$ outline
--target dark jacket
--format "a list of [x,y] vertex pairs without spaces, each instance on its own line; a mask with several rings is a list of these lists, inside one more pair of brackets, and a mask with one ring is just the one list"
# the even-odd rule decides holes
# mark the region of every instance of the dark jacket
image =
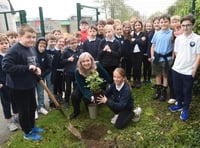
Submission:
[[36,58],[36,53],[34,49],[33,48],[29,48],[24,46],[18,42],[9,49],[7,53],[3,59],[2,64],[2,68],[6,73],[6,85],[11,88],[21,90],[31,89],[35,87],[36,83],[36,76],[29,70],[29,66],[30,64],[35,65],[37,65]]
[[93,41],[89,41],[88,39],[84,41],[82,48],[83,48],[83,52],[89,52],[95,60],[97,60],[98,50],[98,49],[101,39],[97,38]]
[[[139,46],[140,52],[143,52],[144,53],[146,49],[147,42],[147,38],[145,33],[144,32],[140,32],[138,36],[136,33],[134,33],[133,38],[135,38],[135,41],[132,42],[131,40],[132,50],[133,52],[136,44]],[[141,38],[143,37],[146,37],[146,40],[143,41]]]
[[[76,70],[75,75],[75,79],[76,83],[84,97],[85,98],[89,100],[90,100],[93,95],[93,94],[87,87],[87,85],[85,81],[86,77],[84,77],[84,76],[80,74],[78,70]],[[97,67],[97,70],[101,78],[102,77],[105,81],[106,82],[102,85],[102,89],[103,87],[104,89],[106,84],[111,82],[111,79],[108,73],[107,72],[102,66],[99,62],[96,63]]]
[[6,79],[6,74],[2,69],[2,61],[4,56],[0,54],[0,84],[1,84],[5,85]]
[[[68,48],[62,53],[61,58],[61,63],[64,67],[64,71],[66,75],[74,75],[76,68],[78,59],[80,55],[80,50],[78,49],[75,51],[74,51],[69,48]],[[74,61],[70,62],[72,61],[68,61],[68,58],[72,56],[73,54],[74,60]]]
[[35,48],[37,55],[37,59],[39,66],[41,70],[41,74],[42,78],[43,78],[53,70],[51,69],[52,67],[51,63],[50,58],[49,58],[47,53],[45,49],[45,51],[41,53],[40,51],[39,53],[38,46],[40,41],[45,41],[47,46],[47,42],[44,37],[39,37],[41,38],[38,38],[37,42],[36,40]]
[[128,84],[129,83],[124,83],[124,85],[119,92],[116,88],[116,86],[113,82],[110,87],[105,93],[105,95],[106,95],[108,99],[106,103],[109,107],[116,111],[120,111],[118,112],[125,110],[133,110],[133,102],[132,93]]
[[64,67],[63,66],[60,61],[61,57],[61,52],[56,50],[56,49],[52,50],[46,50],[46,51],[48,55],[48,57],[52,58],[51,59],[52,67],[52,72],[51,81],[54,82],[56,78],[57,69]]
[[[115,66],[119,66],[120,59],[121,55],[121,47],[119,41],[116,39],[113,40],[113,42],[107,41],[105,40],[107,39],[102,39],[104,40],[101,40],[98,50],[98,59],[101,64],[105,67]],[[103,50],[106,45],[110,46],[111,52],[103,51]]]

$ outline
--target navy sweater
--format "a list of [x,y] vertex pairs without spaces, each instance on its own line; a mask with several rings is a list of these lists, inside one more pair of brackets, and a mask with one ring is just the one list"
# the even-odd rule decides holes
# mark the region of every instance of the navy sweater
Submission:
[[97,38],[93,41],[89,41],[87,38],[86,42],[85,40],[82,47],[83,48],[83,52],[88,52],[92,55],[95,60],[97,60],[98,51],[98,47],[101,40],[102,39]]
[[[68,48],[62,53],[61,58],[61,63],[64,67],[64,71],[66,75],[74,75],[76,68],[77,62],[80,55],[80,50],[78,49],[74,51],[69,48]],[[72,62],[67,59],[72,56],[73,54],[74,60],[73,62],[72,60]]]
[[6,85],[11,88],[16,89],[22,90],[31,89],[35,87],[36,83],[36,76],[29,70],[29,66],[30,64],[35,65],[37,65],[36,60],[36,53],[34,49],[33,48],[29,48],[24,46],[18,42],[19,43],[14,44],[8,51],[4,58],[3,59],[2,64],[2,68],[6,73]]
[[131,91],[129,86],[128,83],[125,83],[123,87],[122,87],[120,91],[117,90],[115,85],[113,82],[110,87],[105,93],[105,94],[108,98],[107,102],[106,103],[109,107],[115,110],[120,112],[121,111],[126,109],[129,110],[133,110],[133,100]]
[[6,74],[2,69],[2,65],[3,55],[0,54],[0,84],[1,84],[5,85],[6,79]]
[[[98,59],[103,66],[106,67],[115,66],[119,66],[120,59],[121,55],[121,49],[120,42],[116,39],[113,40],[113,42],[107,41],[105,40],[107,39],[102,39],[104,40],[101,40],[98,50]],[[106,45],[110,46],[111,52],[103,51],[103,50]]]
[[[132,42],[131,40],[132,47],[132,51],[133,51],[136,44],[138,45],[141,52],[145,52],[145,51],[147,47],[147,38],[145,33],[144,32],[140,32],[138,36],[136,33],[134,33],[133,38],[135,38],[135,41]],[[143,41],[141,38],[143,37],[146,37],[146,40]]]

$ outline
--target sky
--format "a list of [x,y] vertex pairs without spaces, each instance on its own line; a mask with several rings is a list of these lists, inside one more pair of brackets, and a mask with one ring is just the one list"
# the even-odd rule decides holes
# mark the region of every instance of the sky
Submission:
[[[81,5],[85,5],[94,7],[96,4],[92,2],[95,0],[10,0],[15,10],[25,10],[27,14],[27,18],[39,17],[39,7],[43,7],[43,14],[44,18],[61,19],[67,19],[71,16],[76,14],[76,3],[81,3]],[[177,0],[125,0],[127,5],[131,6],[132,7],[136,10],[140,12],[141,15],[145,16],[149,16],[155,12],[157,11],[161,11],[165,10]],[[87,12],[87,14],[90,14],[86,11],[85,7],[82,13],[84,13],[83,14]],[[100,19],[102,16],[104,15],[100,15]]]

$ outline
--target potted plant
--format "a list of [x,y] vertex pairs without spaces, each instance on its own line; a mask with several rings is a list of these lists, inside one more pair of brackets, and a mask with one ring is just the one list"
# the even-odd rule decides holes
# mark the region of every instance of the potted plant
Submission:
[[96,101],[98,96],[101,94],[102,94],[101,85],[101,84],[105,82],[105,80],[99,76],[99,74],[96,70],[91,72],[90,72],[86,78],[87,89],[88,87],[92,93],[93,93],[95,101],[96,104],[98,102]]

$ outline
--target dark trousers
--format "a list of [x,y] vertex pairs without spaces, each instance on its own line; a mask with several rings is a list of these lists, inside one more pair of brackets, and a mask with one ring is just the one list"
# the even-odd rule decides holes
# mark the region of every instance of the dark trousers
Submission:
[[90,100],[89,100],[85,98],[83,98],[83,94],[81,92],[77,86],[72,93],[71,95],[71,99],[74,111],[75,115],[76,114],[80,113],[80,105],[81,99],[82,97],[84,102],[86,106],[91,103]]
[[14,89],[13,91],[13,95],[14,99],[15,100],[19,115],[19,119],[20,125],[22,129],[26,134],[30,132],[34,126],[35,124],[35,113],[37,105],[36,103],[35,92],[35,88],[31,88],[33,89],[22,90],[18,90]]
[[152,72],[151,62],[148,61],[148,56],[144,55],[143,56],[143,74],[144,80],[146,80],[150,81],[151,76]]
[[132,68],[131,58],[129,59],[128,59],[125,61],[126,65],[125,72],[126,70],[127,79],[130,80],[131,80]]
[[132,61],[133,71],[133,80],[137,82],[140,82],[141,78],[141,73],[142,63],[143,53],[141,52],[137,53],[132,53],[131,61],[132,59],[131,63]]
[[54,94],[57,95],[62,95],[62,91],[64,90],[64,75],[62,71],[56,71],[56,74],[54,82]]
[[130,122],[132,119],[134,114],[132,110],[128,109],[125,109],[121,111],[115,111],[114,109],[110,108],[115,114],[119,114],[119,115],[116,121],[115,126],[117,128],[122,129],[126,127]]
[[69,100],[71,93],[72,83],[73,85],[73,89],[74,87],[74,83],[75,79],[74,75],[65,75],[65,85],[66,83],[65,92],[65,102],[68,102],[69,104]]
[[0,94],[1,102],[2,106],[5,119],[10,119],[12,116],[11,109],[11,105],[12,107],[12,109],[13,113],[17,113],[17,110],[15,102],[14,102],[11,90],[7,87],[5,86],[3,86],[0,90]]
[[171,67],[170,66],[168,73],[168,78],[167,76],[168,82],[168,83],[170,94],[170,98],[177,99],[175,97],[173,85],[172,71]]
[[119,66],[104,66],[104,67],[112,79],[111,80],[113,83],[113,72],[115,69],[116,68]]
[[192,76],[193,75],[185,75],[178,73],[174,71],[172,71],[173,73],[172,72],[173,80],[173,86],[176,99],[177,100],[179,105],[183,105],[184,110],[185,109],[189,109],[189,106],[191,102],[192,96],[192,90],[194,79]]

